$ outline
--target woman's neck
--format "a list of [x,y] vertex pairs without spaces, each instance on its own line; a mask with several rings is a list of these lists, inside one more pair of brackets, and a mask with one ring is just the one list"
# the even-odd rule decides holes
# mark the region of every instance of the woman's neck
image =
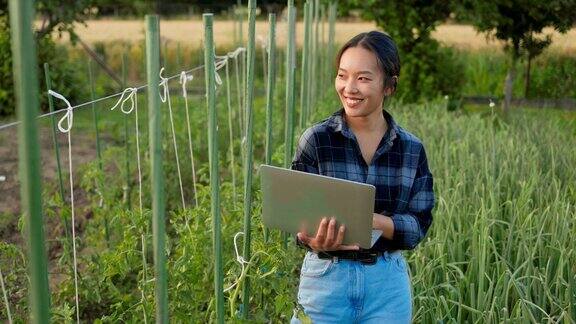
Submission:
[[345,119],[350,129],[356,134],[361,133],[361,134],[370,133],[379,133],[384,134],[388,128],[387,122],[382,113],[382,109],[377,109],[375,112],[367,116],[359,117],[350,117],[344,114]]

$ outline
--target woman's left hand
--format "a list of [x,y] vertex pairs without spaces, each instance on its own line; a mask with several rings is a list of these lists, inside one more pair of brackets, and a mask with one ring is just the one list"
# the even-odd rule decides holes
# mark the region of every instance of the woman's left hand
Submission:
[[391,217],[383,215],[377,213],[373,213],[373,229],[381,230],[383,233],[381,235],[387,239],[392,240],[394,235],[394,224]]

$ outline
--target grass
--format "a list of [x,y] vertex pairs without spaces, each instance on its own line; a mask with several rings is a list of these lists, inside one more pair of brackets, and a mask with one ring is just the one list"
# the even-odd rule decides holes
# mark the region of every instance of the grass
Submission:
[[424,140],[428,152],[438,198],[433,226],[426,242],[409,258],[414,284],[417,322],[445,321],[466,322],[494,322],[515,321],[568,323],[574,320],[574,283],[575,265],[574,244],[571,239],[575,229],[576,197],[574,163],[576,155],[572,147],[562,143],[574,143],[575,122],[565,118],[563,112],[546,112],[520,109],[514,112],[507,122],[489,112],[479,113],[448,114],[432,105],[426,108],[412,109],[396,113],[397,118]]
[[[549,49],[540,56],[533,60],[531,70],[531,80],[528,98],[576,98],[576,87],[574,87],[576,71],[576,60],[572,54],[566,54],[557,50]],[[508,67],[507,58],[503,52],[496,52],[484,49],[475,51],[459,50],[457,56],[463,63],[465,67],[465,75],[466,81],[462,90],[462,95],[469,96],[490,96],[503,97],[503,86]],[[513,88],[513,96],[517,98],[525,98],[525,90],[526,60],[521,60],[517,66],[517,73]]]

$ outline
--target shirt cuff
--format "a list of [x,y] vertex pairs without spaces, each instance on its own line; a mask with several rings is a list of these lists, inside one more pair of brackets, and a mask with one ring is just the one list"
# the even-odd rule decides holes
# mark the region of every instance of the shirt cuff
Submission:
[[392,219],[394,226],[394,231],[393,242],[399,249],[410,250],[414,249],[421,240],[423,235],[421,231],[420,226],[415,216],[411,214],[393,214]]

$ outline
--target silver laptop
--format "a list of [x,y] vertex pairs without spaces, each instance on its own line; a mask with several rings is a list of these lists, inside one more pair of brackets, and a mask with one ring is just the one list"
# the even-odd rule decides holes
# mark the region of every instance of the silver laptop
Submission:
[[295,234],[300,231],[305,232],[310,236],[315,236],[322,217],[335,217],[337,222],[337,229],[343,223],[346,227],[343,244],[357,244],[361,247],[367,249],[373,246],[382,233],[382,231],[372,230],[375,195],[375,187],[371,185],[325,176],[313,174],[266,165],[261,165],[260,170],[261,175],[262,209],[262,216],[264,225],[272,229],[279,229],[289,233]]

